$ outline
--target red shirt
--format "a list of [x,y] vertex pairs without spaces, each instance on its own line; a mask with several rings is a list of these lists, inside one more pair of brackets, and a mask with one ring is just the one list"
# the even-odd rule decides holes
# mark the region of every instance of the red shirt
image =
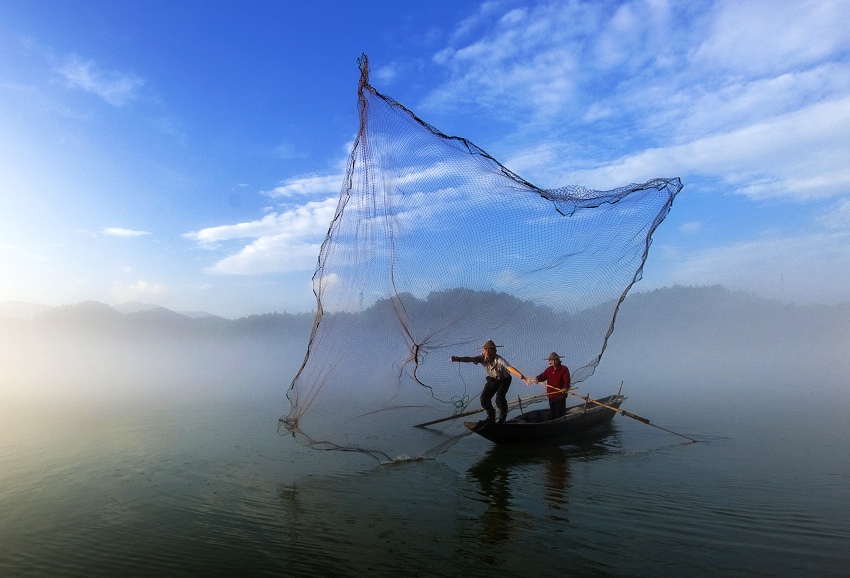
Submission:
[[547,395],[548,399],[561,399],[567,395],[566,390],[570,387],[571,379],[569,370],[566,365],[556,366],[548,366],[545,371],[536,377],[537,381],[547,381]]

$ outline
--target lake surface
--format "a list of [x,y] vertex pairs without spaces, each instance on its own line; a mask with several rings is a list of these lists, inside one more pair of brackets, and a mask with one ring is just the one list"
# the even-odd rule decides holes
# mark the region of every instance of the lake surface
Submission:
[[101,402],[84,407],[41,408],[4,406],[0,431],[0,576],[226,575],[231,574],[309,576],[557,576],[847,576],[850,565],[850,456],[846,394],[830,396],[830,403],[818,406],[817,399],[753,395],[693,404],[634,394],[622,407],[699,440],[697,444],[619,415],[608,432],[582,444],[550,448],[500,448],[476,436],[466,437],[437,459],[380,465],[361,455],[309,450],[276,433],[277,419],[289,409],[285,398],[168,402]]

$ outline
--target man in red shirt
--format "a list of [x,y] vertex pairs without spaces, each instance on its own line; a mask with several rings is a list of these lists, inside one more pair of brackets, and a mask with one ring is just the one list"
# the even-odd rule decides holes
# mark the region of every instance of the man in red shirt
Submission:
[[[570,387],[571,381],[570,371],[566,365],[562,365],[560,361],[562,357],[555,352],[552,352],[547,359],[550,365],[545,371],[536,377],[533,381],[539,383],[545,380],[547,384],[547,397],[549,402],[551,414],[551,419],[556,419],[564,416],[566,412],[566,405],[567,391]],[[532,379],[526,379],[526,383],[531,383]]]

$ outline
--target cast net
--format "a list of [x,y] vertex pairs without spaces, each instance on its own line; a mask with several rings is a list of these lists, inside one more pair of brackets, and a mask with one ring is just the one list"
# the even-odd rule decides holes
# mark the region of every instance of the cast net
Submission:
[[[658,179],[603,192],[575,186],[543,190],[522,179],[465,138],[447,136],[369,85],[366,56],[360,62],[359,105],[360,125],[335,213],[319,255],[313,282],[318,308],[305,359],[287,394],[292,407],[280,426],[311,448],[366,452],[382,461],[437,455],[467,432],[460,417],[420,429],[413,425],[478,409],[485,375],[481,365],[450,362],[450,355],[475,356],[488,338],[500,345],[499,353],[526,375],[535,376],[547,366],[546,357],[553,349],[563,355],[576,384],[590,376],[600,361],[622,300],[641,275],[653,232],[666,215],[682,185],[679,179]],[[543,386],[528,386],[515,377],[507,399],[543,394]]]

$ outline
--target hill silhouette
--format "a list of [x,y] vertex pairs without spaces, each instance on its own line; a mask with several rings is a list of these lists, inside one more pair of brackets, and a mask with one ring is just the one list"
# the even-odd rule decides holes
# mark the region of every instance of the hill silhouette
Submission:
[[[193,317],[159,307],[141,308],[124,313],[102,303],[86,302],[46,310],[29,320],[0,316],[0,345],[4,354],[0,377],[4,385],[1,394],[52,396],[62,391],[72,396],[82,391],[145,392],[155,395],[182,389],[207,391],[211,395],[243,395],[253,390],[278,391],[282,399],[303,358],[314,319],[314,313],[271,313],[230,320],[214,316]],[[826,384],[846,383],[850,345],[850,303],[835,305],[793,305],[719,287],[674,287],[630,294],[623,303],[607,348],[596,373],[588,383],[617,383],[625,379],[637,390],[657,389],[661,383],[708,391],[745,388],[784,392],[817,391]],[[510,295],[464,290],[435,293],[420,301],[408,296],[407,302],[420,318],[457,319],[457,329],[467,337],[491,338],[476,327],[474,312],[494,299],[522,310],[523,302]],[[339,317],[363,315],[369,331],[352,339],[367,339],[380,333],[380,327],[393,322],[390,302],[377,302],[360,314],[336,313]],[[568,324],[569,315],[546,310],[525,318],[546,320],[561,314]],[[548,342],[540,347],[564,353],[562,344]]]
[[765,299],[743,292],[731,291],[721,286],[693,287],[678,286],[630,295],[625,301],[597,377],[612,380],[629,379],[642,390],[660,390],[659,384],[668,384],[664,391],[678,394],[692,390],[728,399],[729,395],[759,392],[763,394],[808,395],[832,391],[846,382],[850,365],[847,354],[850,350],[850,303],[835,305],[798,305]]

